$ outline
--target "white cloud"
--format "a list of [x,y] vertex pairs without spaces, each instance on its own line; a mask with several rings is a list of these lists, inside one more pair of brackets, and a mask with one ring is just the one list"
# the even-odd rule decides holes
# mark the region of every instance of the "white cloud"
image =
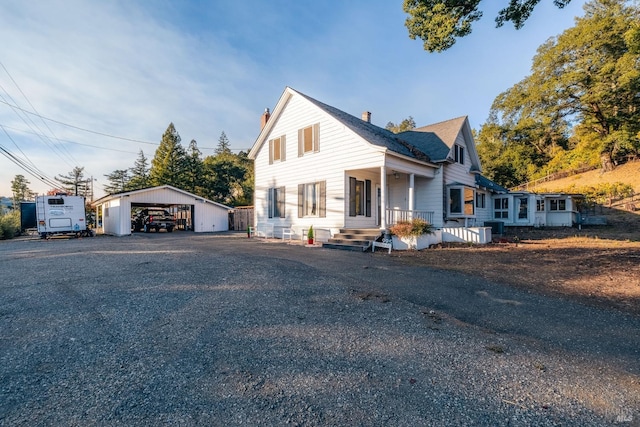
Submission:
[[[225,131],[234,149],[249,149],[259,131],[259,116],[265,107],[272,107],[287,85],[357,116],[365,109],[372,110],[374,123],[381,125],[413,116],[419,125],[468,114],[474,127],[482,123],[495,96],[526,75],[536,46],[572,24],[570,17],[581,12],[582,1],[575,0],[563,12],[541,3],[523,30],[493,29],[494,10],[486,10],[482,23],[448,53],[427,55],[420,42],[408,39],[400,2],[362,0],[338,3],[247,0],[243,2],[109,2],[82,0],[6,0],[0,4],[0,59],[41,115],[102,133],[158,143],[169,122],[173,121],[185,144],[195,138],[201,147],[215,147],[221,132]],[[64,143],[74,160],[63,159],[32,134],[9,130],[13,138],[34,162],[50,177],[68,173],[76,163],[104,182],[103,174],[132,166],[136,155]],[[156,150],[153,146],[104,137],[48,122],[58,139],[137,153],[141,148],[150,159]],[[24,108],[30,108],[7,74],[0,67],[0,95],[9,102],[4,89]],[[17,173],[24,173],[0,156],[0,195],[9,193],[10,182]],[[8,107],[0,103],[0,124],[29,131],[26,124]],[[15,146],[0,133],[0,144],[15,152]],[[37,192],[47,190],[28,176]],[[46,133],[44,125],[33,118]]]

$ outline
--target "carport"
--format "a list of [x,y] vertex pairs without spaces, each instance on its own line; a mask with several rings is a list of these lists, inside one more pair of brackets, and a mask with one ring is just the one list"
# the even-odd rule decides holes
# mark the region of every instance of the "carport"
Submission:
[[178,223],[178,229],[187,229],[197,232],[227,231],[229,227],[228,215],[230,207],[221,204],[169,185],[161,186],[109,195],[99,199],[92,203],[92,208],[96,210],[97,226],[96,232],[110,235],[123,236],[131,234],[131,224],[132,208],[155,207],[168,209],[175,213]]

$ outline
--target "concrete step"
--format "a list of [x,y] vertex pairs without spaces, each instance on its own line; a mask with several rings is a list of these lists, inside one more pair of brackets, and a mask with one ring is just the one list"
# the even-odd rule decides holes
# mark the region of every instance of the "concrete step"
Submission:
[[340,229],[340,232],[333,236],[328,242],[323,244],[323,248],[359,251],[366,251],[370,246],[371,242],[380,236],[380,229]]
[[323,243],[322,248],[334,249],[345,250],[363,252],[369,248],[369,242],[365,245],[350,244],[344,243],[336,243],[326,242],[328,243]]

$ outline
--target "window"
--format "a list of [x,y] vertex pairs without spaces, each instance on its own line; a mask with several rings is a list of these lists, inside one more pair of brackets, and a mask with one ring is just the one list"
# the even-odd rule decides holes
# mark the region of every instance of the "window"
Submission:
[[509,217],[509,199],[506,197],[502,197],[494,199],[494,218],[499,219],[505,219]]
[[326,217],[326,181],[322,181],[318,182],[303,184],[299,184],[298,189],[298,217]]
[[460,164],[464,164],[464,147],[457,144],[454,144],[454,158],[455,162]]
[[269,140],[269,164],[273,164],[274,162],[278,162],[285,161],[285,149],[286,151],[285,142],[285,135],[281,136],[281,137]]
[[566,209],[566,200],[562,199],[551,199],[550,202],[550,211],[565,211]]
[[371,217],[371,180],[358,180],[353,177],[349,177],[349,216],[364,216]]
[[537,199],[536,202],[536,211],[539,212],[544,212],[545,210],[545,201],[542,199]]
[[480,208],[482,209],[486,208],[486,194],[482,193],[477,193],[476,196],[476,208]]
[[285,218],[286,214],[285,209],[285,187],[278,187],[276,188],[270,188],[268,191],[268,218]]
[[451,187],[449,190],[449,214],[453,216],[473,216],[475,213],[474,203],[475,195],[475,190],[467,187]]
[[307,153],[318,152],[319,150],[319,124],[315,124],[298,130],[298,157],[301,157]]
[[50,205],[64,205],[64,199],[62,198],[51,198],[47,200],[47,203]]
[[528,217],[528,198],[526,197],[521,197],[523,198],[519,198],[518,219],[527,219]]

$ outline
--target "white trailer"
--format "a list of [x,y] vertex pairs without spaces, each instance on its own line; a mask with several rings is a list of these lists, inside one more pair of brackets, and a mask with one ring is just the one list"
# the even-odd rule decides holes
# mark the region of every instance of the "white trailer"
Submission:
[[58,234],[74,234],[78,236],[85,235],[92,235],[91,231],[87,229],[85,210],[85,198],[81,196],[69,196],[65,194],[60,194],[53,196],[38,196],[36,199],[36,209],[37,229],[41,237],[45,238],[51,235]]

